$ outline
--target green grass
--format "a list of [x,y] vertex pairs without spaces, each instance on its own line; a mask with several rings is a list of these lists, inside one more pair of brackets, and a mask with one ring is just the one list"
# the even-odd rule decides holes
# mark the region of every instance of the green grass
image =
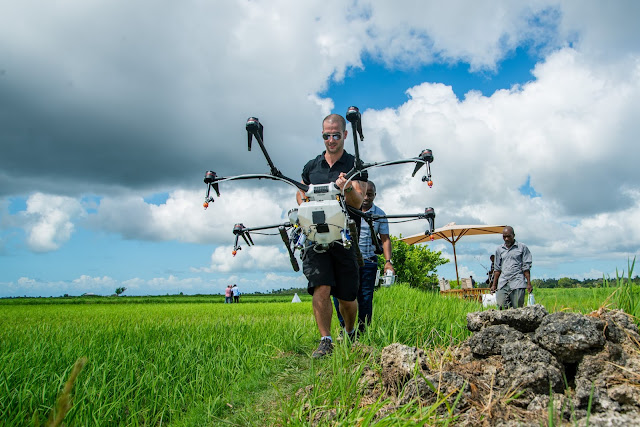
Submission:
[[[188,303],[199,304],[203,303],[212,304],[220,304],[224,303],[224,296],[218,295],[169,295],[165,296],[78,296],[47,298],[25,297],[0,299],[0,306],[15,305],[36,305],[51,304],[55,305],[68,304],[76,305],[89,304],[163,304]],[[255,295],[251,295],[243,295],[239,298],[241,303],[254,302],[290,302],[294,295],[282,294],[275,294]],[[304,294],[298,293],[302,301],[310,301],[312,297],[305,292]]]
[[613,308],[614,303],[612,295],[615,289],[607,288],[562,288],[550,289],[543,288],[534,290],[536,302],[542,304],[549,312],[568,311],[580,312],[585,314],[600,308],[603,304]]
[[[314,418],[328,424],[367,425],[389,401],[366,402],[359,389],[358,380],[366,364],[377,370],[376,361],[383,347],[395,342],[428,349],[444,349],[467,338],[466,313],[483,309],[479,303],[422,292],[400,285],[376,291],[373,324],[360,340],[362,348],[354,352],[344,344],[337,347],[333,356],[319,361],[309,358],[318,341],[309,295],[301,295],[302,303],[290,304],[291,296],[243,296],[241,304],[223,304],[220,296],[132,297],[105,297],[50,299],[16,299],[0,300],[0,425],[41,425],[46,421],[77,359],[86,357],[86,364],[74,384],[71,408],[63,421],[68,425],[269,425],[273,424],[306,425]],[[538,289],[535,298],[551,312],[568,309],[585,313],[616,301],[611,296],[619,287],[589,289]],[[433,407],[407,405],[384,418],[380,425],[446,424],[447,420],[438,420]],[[338,332],[334,317],[334,336]]]
[[74,404],[65,421],[72,425],[90,425],[98,422],[120,424],[157,424],[180,419],[195,411],[210,417],[222,417],[249,398],[247,393],[267,387],[272,377],[288,367],[296,357],[303,356],[315,339],[309,303],[189,304],[178,303],[139,305],[82,305],[0,306],[0,323],[4,326],[0,332],[0,419],[9,424],[41,423],[46,418],[74,363],[79,357],[87,357],[87,363],[75,384]]

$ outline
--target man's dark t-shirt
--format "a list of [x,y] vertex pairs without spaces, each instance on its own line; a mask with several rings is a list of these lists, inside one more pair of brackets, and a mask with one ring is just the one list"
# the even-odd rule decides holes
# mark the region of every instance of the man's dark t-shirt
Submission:
[[[324,184],[334,182],[337,180],[341,172],[347,173],[353,168],[355,161],[355,157],[345,151],[339,160],[330,168],[324,156],[326,151],[311,160],[304,166],[302,174],[302,179],[305,184]],[[356,175],[353,179],[363,182],[368,182],[368,173],[365,171]],[[360,218],[351,214],[349,216],[354,219],[359,230],[360,222]]]

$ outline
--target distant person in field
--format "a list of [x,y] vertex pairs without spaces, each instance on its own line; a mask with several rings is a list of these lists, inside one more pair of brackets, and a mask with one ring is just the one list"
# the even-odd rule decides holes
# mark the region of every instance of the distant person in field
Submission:
[[[392,264],[392,245],[389,233],[388,219],[373,221],[373,231],[369,226],[366,221],[362,220],[359,238],[359,245],[365,265],[359,268],[360,285],[357,296],[358,306],[358,328],[360,332],[364,331],[371,321],[372,315],[373,297],[378,269],[378,257],[372,238],[372,233],[377,234],[385,259],[384,272],[391,271],[391,274],[396,274]],[[373,203],[376,196],[376,187],[373,181],[368,181],[361,209],[363,212],[375,215],[385,215],[384,211]],[[344,328],[344,321],[340,313],[337,298],[333,297],[339,323]]]
[[231,285],[228,285],[225,291],[225,303],[232,303],[233,294],[232,287]]
[[471,284],[472,284],[472,288],[476,288],[476,281],[472,278],[474,277],[470,276]]
[[504,244],[497,248],[495,256],[495,269],[491,293],[496,292],[496,300],[497,304],[500,309],[524,307],[526,289],[531,294],[532,288],[530,277],[530,271],[532,264],[532,256],[527,246],[524,244],[515,240],[515,232],[511,226],[506,226],[503,231],[503,236]]
[[240,296],[241,294],[239,289],[235,283],[232,288],[233,300],[234,303],[239,303]]

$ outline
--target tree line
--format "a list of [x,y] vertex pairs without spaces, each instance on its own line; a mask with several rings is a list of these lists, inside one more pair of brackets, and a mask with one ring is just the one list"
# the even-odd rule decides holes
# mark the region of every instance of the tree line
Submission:
[[[557,279],[553,278],[545,279],[533,279],[531,280],[533,288],[593,288],[611,286],[615,286],[616,282],[615,278],[611,279],[611,278],[585,279],[581,280],[565,277]],[[640,277],[637,275],[631,279],[632,285],[640,285]]]

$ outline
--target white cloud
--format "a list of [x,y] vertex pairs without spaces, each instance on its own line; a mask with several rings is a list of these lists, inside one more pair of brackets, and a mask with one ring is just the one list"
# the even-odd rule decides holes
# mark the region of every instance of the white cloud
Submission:
[[149,279],[133,278],[120,281],[108,276],[98,277],[83,275],[70,281],[47,281],[24,277],[11,282],[0,282],[0,297],[22,297],[51,296],[58,297],[67,294],[71,296],[79,296],[88,293],[105,296],[112,295],[118,287],[126,287],[125,296],[136,296],[172,294],[183,293],[187,295],[202,294],[223,294],[227,284],[237,283],[243,293],[252,293],[258,291],[266,293],[273,289],[300,287],[306,287],[306,282],[302,275],[292,276],[270,273],[257,275],[254,279],[243,275],[235,275],[211,277],[196,276],[180,278],[172,275],[164,277],[156,277]]
[[28,198],[26,211],[21,212],[20,218],[14,222],[23,227],[27,233],[27,244],[32,251],[39,252],[46,252],[56,250],[70,239],[74,229],[73,221],[84,215],[84,211],[81,205],[76,199],[68,197],[35,193]]
[[74,288],[80,290],[87,290],[84,292],[92,292],[94,293],[102,291],[106,288],[115,290],[118,286],[119,282],[112,278],[107,276],[99,277],[94,277],[87,275],[83,275],[78,278],[73,280],[71,283]]
[[204,200],[205,186],[199,191],[176,190],[169,195],[166,203],[159,205],[146,203],[142,197],[127,196],[123,197],[109,197],[102,200],[96,214],[91,216],[89,222],[93,228],[105,230],[122,235],[125,239],[162,240],[175,240],[194,243],[227,243],[233,241],[233,226],[237,223],[244,223],[246,227],[262,226],[266,222],[276,224],[286,221],[286,213],[289,207],[295,207],[295,190],[274,189],[272,193],[254,189],[234,188],[234,183],[222,183],[221,188],[221,198],[214,196],[216,201],[209,204],[208,210],[204,210],[202,204]]
[[[395,172],[400,168],[374,171],[369,175],[378,185],[378,204],[389,213],[419,212],[429,205],[436,209],[436,227],[452,221],[459,223],[509,224],[515,227],[517,235],[534,249],[541,266],[580,258],[617,257],[637,251],[640,170],[634,165],[640,151],[633,135],[640,133],[640,124],[634,119],[640,112],[639,58],[627,57],[606,67],[591,65],[579,51],[564,49],[553,54],[535,68],[536,80],[521,87],[497,92],[490,97],[472,93],[463,100],[457,100],[450,88],[442,85],[425,83],[410,89],[411,99],[396,110],[366,111],[363,115],[365,134],[370,135],[361,155],[367,160],[384,160],[396,155],[413,156],[426,147],[433,149],[435,159],[432,167],[434,187],[430,190],[417,178],[408,178],[409,171]],[[392,234],[412,235],[423,231],[427,222],[392,225]],[[528,179],[541,197],[532,198],[520,194],[519,189]]]
[[557,6],[556,2],[538,1],[525,4],[506,1],[494,1],[489,8],[483,3],[460,1],[450,1],[445,4],[437,2],[427,2],[410,0],[390,3],[383,0],[371,1],[371,17],[369,31],[373,40],[370,49],[389,62],[413,65],[430,62],[434,60],[450,62],[464,61],[471,65],[472,70],[485,69],[494,69],[496,62],[504,58],[505,54],[525,41],[534,44],[550,43],[554,40],[554,21],[551,7]]
[[[288,271],[293,270],[287,255],[277,247],[261,245],[248,246],[242,242],[241,248],[234,257],[232,254],[233,246],[218,246],[211,255],[211,266],[202,268],[196,271],[216,272],[225,273],[233,272],[254,271]],[[276,239],[280,240],[279,235]]]
[[4,297],[39,296],[52,296],[57,297],[66,294],[73,296],[77,296],[87,293],[92,293],[98,295],[112,295],[120,284],[117,280],[107,276],[99,277],[94,277],[87,275],[83,275],[70,281],[50,281],[30,278],[28,277],[21,277],[14,282],[0,282],[0,296]]

